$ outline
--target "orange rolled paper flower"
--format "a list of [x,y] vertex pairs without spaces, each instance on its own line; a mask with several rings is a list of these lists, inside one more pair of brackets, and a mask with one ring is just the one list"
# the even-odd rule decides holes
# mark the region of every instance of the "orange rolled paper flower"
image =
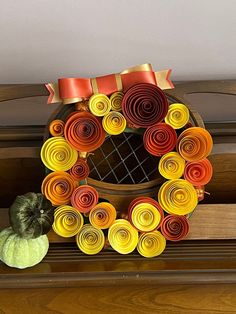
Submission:
[[161,232],[166,239],[172,241],[179,241],[185,238],[187,235],[189,231],[189,224],[187,219],[185,216],[171,215],[167,215],[162,222],[161,227]]
[[186,165],[184,173],[184,178],[195,186],[204,185],[206,185],[211,180],[213,173],[213,169],[211,164],[209,160],[208,159],[204,159],[197,162],[188,162]]
[[84,159],[78,159],[78,160],[74,166],[69,170],[69,172],[73,178],[77,181],[80,181],[86,179],[88,176],[90,171],[89,167],[87,163]]
[[64,121],[57,119],[58,120],[54,120],[50,123],[49,127],[49,131],[51,135],[55,137],[58,136],[63,136],[64,132],[64,125],[65,125]]
[[65,137],[72,147],[79,151],[84,152],[90,152],[95,150],[102,145],[105,139],[105,132],[103,128],[100,120],[89,112],[83,111],[85,112],[78,112],[70,115],[66,122],[64,130]]
[[102,229],[106,229],[110,227],[114,222],[116,218],[116,211],[115,207],[111,204],[107,202],[102,202],[93,207],[89,213],[89,218],[91,225],[92,225],[97,228]]
[[155,85],[147,83],[140,83],[142,84],[137,84],[128,89],[124,95],[122,102],[122,110],[125,117],[130,124],[136,127],[140,127],[145,128],[152,126],[156,124],[164,119],[168,111],[168,102],[166,97],[163,91]]
[[71,202],[72,206],[79,210],[79,211],[83,213],[87,213],[97,204],[98,200],[98,193],[95,188],[92,187],[87,185],[84,185],[77,187],[74,191],[71,197]]
[[175,130],[169,125],[164,123],[160,123],[148,128],[145,132],[143,138],[144,146],[147,151],[151,154],[155,156],[161,156],[173,150],[176,144],[177,139],[177,135]]
[[72,194],[76,185],[75,181],[73,179],[68,173],[64,172],[61,172],[57,171],[59,172],[53,172],[46,176],[43,181],[42,184],[41,188],[42,192],[48,200],[50,200],[53,205],[64,205],[69,203]]
[[208,131],[200,127],[190,127],[182,132],[179,137],[177,141],[177,147],[176,145],[177,150],[179,153],[185,160],[190,161],[198,161],[207,157],[210,153],[212,149],[213,145],[212,137]]

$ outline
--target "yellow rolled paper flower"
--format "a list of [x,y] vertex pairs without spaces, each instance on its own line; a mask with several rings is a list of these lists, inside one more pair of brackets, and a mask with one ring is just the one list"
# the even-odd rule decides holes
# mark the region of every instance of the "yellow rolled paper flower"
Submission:
[[169,106],[168,112],[165,118],[165,122],[170,125],[175,129],[179,129],[185,126],[189,120],[189,110],[184,104],[178,103],[174,103]]
[[152,231],[154,232],[150,232],[142,234],[139,238],[137,249],[140,255],[150,258],[153,257],[160,255],[164,250],[166,246],[166,240],[162,234],[158,231]]
[[85,224],[79,232],[76,237],[76,242],[78,246],[79,249],[84,253],[89,255],[93,255],[99,253],[103,248],[105,244],[105,237],[101,229],[96,228],[89,224]]
[[79,232],[83,225],[84,221],[82,214],[74,208],[70,206],[67,205],[63,205],[56,208],[54,215],[54,222],[52,227],[55,233],[56,233],[60,236],[65,237],[72,237],[76,235]]
[[138,232],[127,220],[123,219],[117,219],[109,229],[108,234],[108,239],[110,244],[113,249],[121,254],[128,254],[132,252],[136,247],[138,242]]
[[107,114],[107,115],[103,117],[102,124],[105,131],[109,134],[113,135],[117,135],[123,133],[126,127],[126,120],[124,116],[120,113],[115,111],[112,111]]
[[46,141],[44,143],[41,150],[41,159],[45,166],[49,169],[53,171],[66,171],[70,169],[76,162],[78,158],[78,152],[68,144],[68,142],[62,137],[52,137],[54,138],[50,138]]
[[112,110],[116,111],[120,111],[122,109],[122,105],[121,105],[124,94],[121,92],[117,92],[113,93],[110,97],[111,105]]
[[132,211],[131,215],[131,219],[134,226],[140,231],[145,232],[152,231],[157,228],[160,223],[161,219],[161,215],[157,208],[151,204],[147,203],[140,203],[135,206]]
[[166,182],[160,187],[158,195],[158,200],[160,205],[166,212],[170,214],[181,215],[186,215],[193,211],[197,205],[198,201],[197,193],[195,189],[192,184],[185,180],[181,179],[177,179],[175,180],[170,180]]
[[169,179],[178,179],[183,175],[185,167],[185,160],[176,152],[169,152],[161,157],[158,168],[160,173],[164,178]]
[[91,225],[92,225],[97,228],[102,229],[106,229],[110,227],[114,222],[116,218],[116,211],[115,207],[111,204],[107,202],[102,202],[93,207],[93,208],[89,213],[89,218]]
[[89,108],[92,114],[93,114],[96,116],[103,116],[107,114],[108,114],[111,109],[111,104],[110,100],[106,95],[102,94],[95,94],[89,98]]

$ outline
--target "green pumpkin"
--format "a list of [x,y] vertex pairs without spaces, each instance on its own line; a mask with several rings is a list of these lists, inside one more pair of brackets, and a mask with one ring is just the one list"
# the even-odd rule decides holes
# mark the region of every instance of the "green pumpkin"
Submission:
[[18,236],[20,235],[15,234],[11,227],[5,229],[0,232],[0,260],[8,266],[17,268],[22,269],[33,266],[37,264],[44,258],[47,253],[49,246],[49,242],[47,236],[43,235],[35,239],[25,239]]
[[22,237],[26,239],[36,238],[40,236],[49,232],[52,226],[54,219],[54,209],[50,201],[47,200],[42,194],[30,192],[24,195],[17,196],[14,202],[9,209],[9,215],[10,223],[15,233]]

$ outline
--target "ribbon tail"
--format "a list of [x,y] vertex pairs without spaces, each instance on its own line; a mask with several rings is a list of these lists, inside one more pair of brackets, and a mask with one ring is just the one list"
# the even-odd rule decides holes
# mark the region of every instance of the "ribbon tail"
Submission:
[[174,87],[174,85],[170,78],[170,76],[172,71],[173,70],[169,69],[167,70],[166,70],[155,72],[155,76],[157,84],[157,86],[163,90],[168,89],[173,89]]
[[48,99],[47,103],[49,104],[61,102],[62,101],[59,95],[59,92],[58,83],[47,83],[49,84],[45,84],[45,85],[48,90],[50,94],[48,98]]

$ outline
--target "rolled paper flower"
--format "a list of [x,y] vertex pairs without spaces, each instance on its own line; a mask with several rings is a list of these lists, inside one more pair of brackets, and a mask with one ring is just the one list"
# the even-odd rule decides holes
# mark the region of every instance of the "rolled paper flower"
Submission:
[[87,163],[84,159],[78,159],[76,163],[69,171],[69,172],[74,179],[78,181],[80,181],[86,179],[88,176],[90,171],[89,167]]
[[105,244],[105,237],[101,229],[96,228],[89,224],[85,224],[79,232],[76,237],[76,242],[77,244],[79,249],[84,253],[89,255],[93,255],[99,253],[103,248]]
[[102,202],[93,207],[92,209],[89,213],[89,220],[91,224],[92,225],[97,228],[102,229],[106,229],[110,227],[114,222],[116,218],[116,211],[115,207],[111,204],[107,202]]
[[159,123],[157,124],[146,129],[146,130],[143,137],[144,145],[145,149],[151,154],[155,156],[160,156],[165,154],[173,150],[176,144],[177,139],[177,135],[175,130],[169,125],[165,123]]
[[110,100],[106,95],[102,94],[95,94],[89,98],[89,108],[92,114],[93,114],[96,116],[103,116],[107,114],[108,114],[111,109],[111,104]]
[[184,173],[184,178],[195,186],[204,185],[206,185],[211,180],[213,173],[213,169],[211,164],[209,160],[208,159],[204,159],[197,162],[188,162],[186,165]]
[[163,235],[167,240],[174,241],[179,241],[185,238],[187,235],[189,231],[189,226],[188,219],[184,216],[173,215],[169,215],[164,218],[164,219],[161,225],[161,231]]
[[72,206],[79,210],[79,211],[83,213],[87,213],[97,204],[98,200],[98,193],[95,188],[92,187],[87,185],[84,185],[77,187],[74,191],[71,197],[71,202]]
[[158,199],[161,206],[166,212],[170,214],[181,215],[186,215],[193,211],[197,205],[198,201],[197,193],[195,189],[192,184],[185,180],[181,179],[177,179],[175,180],[170,180],[164,183],[160,188],[158,194]]
[[112,110],[117,111],[121,111],[122,109],[122,101],[124,94],[121,92],[117,92],[113,93],[110,97],[111,105]]
[[164,93],[161,89],[154,85],[146,83],[140,83],[142,84],[137,84],[128,89],[123,98],[122,103],[122,110],[124,115],[129,122],[133,125],[137,127],[147,128],[156,124],[164,119],[168,111],[168,102],[166,97]]
[[128,254],[132,252],[136,247],[138,242],[138,232],[127,220],[121,219],[117,219],[112,225],[109,229],[108,234],[108,239],[111,246],[114,250],[121,254]]
[[185,167],[185,161],[178,153],[174,152],[170,152],[162,156],[159,162],[159,167],[158,165],[159,172],[164,178],[169,179],[178,179],[183,175]]
[[131,218],[132,223],[139,231],[144,232],[152,231],[156,229],[158,229],[157,228],[161,221],[161,217],[160,213],[157,209],[156,207],[151,204],[147,203],[142,203],[138,204],[132,209]]
[[210,153],[212,149],[213,145],[212,137],[208,131],[202,128],[198,127],[190,127],[182,132],[180,135],[178,139],[176,148],[179,153],[185,160],[190,161],[198,161],[207,157]]
[[88,101],[82,101],[75,104],[75,110],[80,111],[89,111]]
[[126,127],[126,121],[124,117],[121,113],[113,111],[111,112],[110,112],[105,116],[103,117],[102,124],[104,129],[108,134],[115,135],[122,134]]
[[54,120],[50,123],[49,127],[49,131],[51,135],[56,137],[57,136],[63,136],[64,132],[64,125],[65,125],[64,121],[57,119],[58,120]]
[[184,104],[178,103],[174,103],[169,106],[169,107],[167,115],[165,118],[165,122],[170,125],[175,129],[179,129],[183,127],[188,123],[189,119],[189,110]]
[[205,194],[211,194],[207,192],[205,192],[205,187],[203,186],[196,186],[195,189],[197,193],[198,200],[199,202],[203,200],[204,200]]
[[143,233],[139,238],[137,249],[140,255],[141,255],[148,258],[155,257],[161,254],[164,250],[166,246],[166,240],[162,234],[158,231],[152,231],[154,232]]
[[79,212],[74,208],[66,205],[67,206],[61,206],[56,209],[54,215],[54,222],[52,227],[53,227],[54,232],[63,237],[72,237],[76,235],[79,232],[83,225],[84,221],[82,214]]
[[61,205],[68,204],[70,201],[71,196],[75,187],[76,187],[76,184],[72,177],[68,173],[64,172],[61,172],[57,171],[59,172],[53,172],[47,175],[44,179],[41,186],[42,194],[44,194],[47,199],[50,200],[53,205]]
[[78,157],[78,152],[68,144],[66,140],[62,137],[52,137],[54,138],[50,138],[46,141],[44,143],[41,149],[41,159],[45,166],[49,169],[53,171],[66,171],[70,169],[76,162]]
[[65,137],[72,147],[81,152],[90,152],[95,150],[102,145],[105,139],[105,132],[102,126],[101,121],[90,113],[85,111],[83,112],[77,112],[72,115],[67,119],[64,130]]

